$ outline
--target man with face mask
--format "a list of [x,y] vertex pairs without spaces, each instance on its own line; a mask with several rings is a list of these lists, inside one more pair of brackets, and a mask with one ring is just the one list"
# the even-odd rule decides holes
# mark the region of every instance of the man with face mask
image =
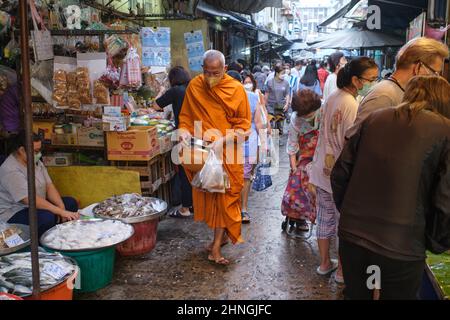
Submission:
[[[226,74],[225,58],[221,52],[214,50],[208,50],[203,56],[203,73],[192,80],[187,88],[179,119],[179,127],[182,141],[189,144],[192,136],[207,142],[212,142],[209,146],[219,158],[223,158],[223,167],[230,180],[230,188],[223,193],[210,193],[193,188],[194,220],[203,221],[214,230],[214,240],[208,248],[209,252],[208,260],[225,266],[231,262],[221,255],[221,246],[226,243],[225,234],[230,238],[233,244],[242,242],[241,231],[241,205],[240,196],[244,183],[244,170],[242,154],[242,143],[250,133],[251,123],[251,115],[249,103],[246,92],[242,84]],[[185,168],[188,178],[191,182],[195,174],[186,164]],[[239,157],[230,157],[231,151]]]
[[[27,165],[28,161],[25,149],[25,132],[21,131],[18,136],[13,138],[13,151],[0,168],[0,221],[11,223],[25,224],[28,225],[28,198]],[[46,169],[41,161],[41,153],[42,143],[39,136],[33,135],[34,158],[30,161],[35,161],[36,193],[36,201],[38,224],[38,235],[40,236],[57,223],[57,216],[62,221],[66,221],[75,220],[79,218],[77,202],[72,198],[66,197],[62,198],[57,190],[48,174]]]
[[408,83],[414,76],[421,75],[438,75],[443,67],[444,61],[449,55],[449,51],[446,45],[433,39],[423,37],[412,40],[400,49],[397,55],[396,62],[396,71],[387,79],[382,81],[371,88],[372,84],[367,84],[361,94],[365,96],[359,107],[357,117],[354,126],[347,131],[346,138],[348,139],[357,132],[362,122],[374,111],[399,105],[403,98],[405,88]]

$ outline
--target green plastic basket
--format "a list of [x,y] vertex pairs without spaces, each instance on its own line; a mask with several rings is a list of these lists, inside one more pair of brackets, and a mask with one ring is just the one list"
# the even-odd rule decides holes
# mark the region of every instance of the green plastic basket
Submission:
[[[75,288],[75,292],[84,293],[93,292],[103,288],[110,284],[112,280],[114,270],[115,254],[115,247],[113,246],[108,248],[97,250],[76,252],[55,251],[61,253],[63,255],[73,258],[77,262],[80,269],[81,280],[79,289]],[[54,253],[55,250],[45,249]]]

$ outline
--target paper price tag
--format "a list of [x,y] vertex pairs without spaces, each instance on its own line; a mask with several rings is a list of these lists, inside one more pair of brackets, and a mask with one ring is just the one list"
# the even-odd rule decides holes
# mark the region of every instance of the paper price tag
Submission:
[[62,267],[54,263],[48,263],[44,265],[43,272],[49,275],[54,278],[54,279],[59,280],[65,277],[67,273]]
[[15,247],[24,243],[24,240],[16,233],[12,235],[4,240],[8,247],[11,248]]

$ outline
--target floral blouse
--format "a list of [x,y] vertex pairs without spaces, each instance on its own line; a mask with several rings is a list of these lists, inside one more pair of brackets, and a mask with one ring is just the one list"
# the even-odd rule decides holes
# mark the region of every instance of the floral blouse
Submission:
[[[312,158],[314,154],[316,143],[306,143],[307,148],[301,148],[304,150],[299,150],[299,141],[300,136],[306,136],[313,131],[318,130],[320,125],[321,113],[320,108],[316,113],[314,124],[312,124],[300,117],[298,117],[296,112],[293,112],[290,123],[289,128],[288,139],[287,143],[286,150],[289,155],[295,155],[300,151],[300,158]],[[313,137],[310,134],[309,137]]]

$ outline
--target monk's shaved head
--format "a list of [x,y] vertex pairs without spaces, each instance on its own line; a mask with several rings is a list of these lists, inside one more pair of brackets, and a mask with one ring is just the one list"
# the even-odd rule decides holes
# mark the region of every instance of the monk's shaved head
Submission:
[[204,57],[203,64],[203,70],[204,78],[206,82],[209,86],[211,88],[217,85],[223,78],[226,71],[225,61],[225,57],[220,51],[214,50],[209,50],[205,52]]
[[209,50],[205,52],[203,56],[203,64],[205,65],[208,63],[212,63],[218,61],[224,68],[225,64],[225,58],[222,52],[215,50]]

